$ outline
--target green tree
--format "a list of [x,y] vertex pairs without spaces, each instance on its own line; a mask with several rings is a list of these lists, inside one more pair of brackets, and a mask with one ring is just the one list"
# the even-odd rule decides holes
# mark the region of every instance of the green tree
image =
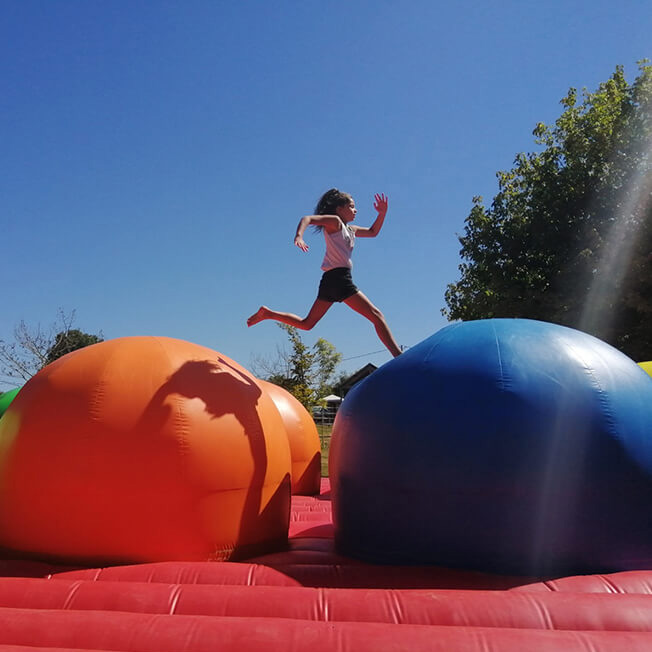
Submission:
[[313,351],[315,358],[316,368],[314,374],[314,380],[317,396],[322,398],[333,393],[333,388],[341,378],[341,375],[335,380],[335,371],[342,358],[342,356],[331,343],[321,337],[313,346]]
[[461,237],[461,279],[447,287],[445,316],[463,320],[496,317],[520,317],[546,320],[575,327],[604,339],[639,361],[652,358],[652,185],[652,67],[645,61],[639,63],[639,74],[632,84],[627,83],[622,66],[593,93],[584,89],[580,98],[573,87],[561,101],[563,112],[553,125],[537,124],[533,132],[539,151],[517,155],[513,169],[497,173],[499,190],[488,208],[480,197],[475,197]]
[[287,332],[291,347],[291,352],[288,359],[290,370],[286,383],[290,385],[289,390],[304,406],[308,407],[314,404],[317,398],[315,390],[313,386],[313,378],[312,369],[315,362],[315,355],[302,340],[296,328],[283,324],[278,325]]
[[305,344],[296,328],[285,324],[277,325],[286,332],[290,345],[290,351],[277,350],[277,357],[275,361],[258,358],[254,364],[254,373],[259,376],[284,388],[292,394],[306,407],[310,408],[318,403],[320,399],[332,392],[335,371],[342,357],[331,343],[321,338],[311,347]]
[[62,356],[70,352],[98,342],[104,341],[102,335],[90,335],[72,327],[75,315],[74,309],[68,316],[60,309],[57,321],[46,332],[41,328],[40,324],[35,327],[29,327],[23,320],[14,328],[14,339],[11,343],[0,339],[0,370],[3,382],[25,382],[45,366]]
[[58,332],[54,337],[54,341],[48,350],[45,357],[45,363],[48,364],[68,353],[102,341],[104,340],[99,336],[85,333],[77,329],[70,329],[70,330]]

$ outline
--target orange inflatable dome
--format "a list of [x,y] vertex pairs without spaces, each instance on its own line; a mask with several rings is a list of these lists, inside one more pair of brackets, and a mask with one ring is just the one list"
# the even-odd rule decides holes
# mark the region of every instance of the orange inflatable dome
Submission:
[[72,353],[47,366],[25,385],[0,422],[0,547],[61,559],[131,561],[231,559],[266,550],[288,539],[291,465],[288,439],[277,407],[258,381],[240,365],[213,350],[182,341],[159,337],[130,337],[103,342]]
[[318,494],[320,490],[321,474],[321,449],[319,436],[313,419],[303,405],[291,394],[280,386],[263,380],[258,381],[268,393],[277,407],[283,421],[287,434],[290,448],[291,462],[291,479],[292,493],[299,495],[311,495]]

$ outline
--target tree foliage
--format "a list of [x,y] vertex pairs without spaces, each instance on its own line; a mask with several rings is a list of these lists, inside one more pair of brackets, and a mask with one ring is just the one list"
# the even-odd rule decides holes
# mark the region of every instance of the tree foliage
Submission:
[[14,330],[14,342],[8,342],[0,339],[0,370],[5,381],[14,381],[25,382],[46,365],[68,353],[92,344],[103,341],[102,335],[91,335],[72,327],[75,315],[73,310],[68,316],[60,309],[57,321],[46,331],[42,330],[40,324],[35,327],[28,327],[22,319]]
[[278,324],[280,328],[286,332],[290,345],[290,351],[277,350],[277,359],[271,362],[267,359],[257,359],[254,364],[254,371],[257,375],[286,389],[308,408],[318,404],[320,398],[332,393],[334,374],[342,356],[331,343],[320,337],[311,348],[305,344],[296,328],[285,324]]
[[561,101],[563,112],[553,125],[537,124],[533,132],[539,151],[517,155],[513,169],[497,173],[499,189],[489,208],[476,196],[461,238],[461,279],[447,287],[445,316],[464,320],[497,317],[520,317],[546,320],[575,327],[604,339],[637,360],[652,358],[652,184],[652,67],[645,61],[639,63],[639,74],[631,85],[626,81],[623,68],[618,66],[612,76],[592,93],[584,89],[580,97],[573,87]]

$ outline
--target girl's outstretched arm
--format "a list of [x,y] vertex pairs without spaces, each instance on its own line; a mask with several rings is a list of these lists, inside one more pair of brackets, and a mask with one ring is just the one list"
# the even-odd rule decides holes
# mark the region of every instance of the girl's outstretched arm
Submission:
[[309,247],[303,239],[303,235],[308,225],[322,226],[327,232],[334,232],[340,230],[342,222],[339,217],[326,215],[311,215],[302,217],[298,224],[294,240],[294,244],[302,250],[302,251],[307,252]]
[[355,232],[356,237],[375,237],[379,234],[384,222],[388,208],[388,198],[382,193],[380,194],[375,194],[374,208],[378,214],[376,219],[371,227],[362,227],[355,225],[352,226]]

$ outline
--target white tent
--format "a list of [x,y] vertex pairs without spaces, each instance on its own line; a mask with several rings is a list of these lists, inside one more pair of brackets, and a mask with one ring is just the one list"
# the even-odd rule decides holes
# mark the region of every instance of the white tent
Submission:
[[320,400],[326,401],[328,403],[336,402],[338,403],[342,401],[343,400],[339,397],[335,395],[332,394],[327,396]]

